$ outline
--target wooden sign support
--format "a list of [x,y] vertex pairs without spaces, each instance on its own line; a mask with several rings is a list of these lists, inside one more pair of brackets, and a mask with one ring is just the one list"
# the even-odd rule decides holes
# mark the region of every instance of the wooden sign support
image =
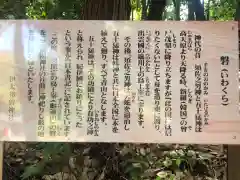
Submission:
[[240,179],[240,172],[239,168],[240,156],[240,146],[238,145],[229,145],[228,148],[227,159],[228,157],[227,166],[227,180],[236,180]]
[[3,180],[3,163],[4,165],[3,161],[4,157],[3,159],[4,155],[3,157],[4,149],[4,142],[0,142],[0,180]]

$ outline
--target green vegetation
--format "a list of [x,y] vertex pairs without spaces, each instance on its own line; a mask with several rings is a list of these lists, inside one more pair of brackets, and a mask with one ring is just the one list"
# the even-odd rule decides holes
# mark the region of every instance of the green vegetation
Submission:
[[[4,175],[9,179],[21,179],[38,180],[43,179],[47,180],[51,179],[80,180],[155,180],[192,180],[196,179],[207,180],[221,180],[225,177],[224,170],[226,167],[226,159],[223,146],[172,145],[123,144],[81,143],[5,143],[5,160]],[[0,19],[82,19],[89,20],[93,19],[110,20],[178,20],[227,20],[240,19],[240,3],[236,0],[205,0],[203,5],[200,0],[108,0],[2,0],[0,2]],[[97,7],[105,7],[99,8],[96,12]]]

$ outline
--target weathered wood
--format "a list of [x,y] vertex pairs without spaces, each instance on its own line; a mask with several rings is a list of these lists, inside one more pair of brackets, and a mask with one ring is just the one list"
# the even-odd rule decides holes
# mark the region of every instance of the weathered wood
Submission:
[[240,146],[238,145],[229,145],[228,148],[228,152],[227,156],[228,154],[227,175],[227,179],[230,180],[239,180],[240,178],[239,161],[240,163]]
[[0,180],[3,180],[3,157],[4,147],[4,143],[2,142],[0,142]]

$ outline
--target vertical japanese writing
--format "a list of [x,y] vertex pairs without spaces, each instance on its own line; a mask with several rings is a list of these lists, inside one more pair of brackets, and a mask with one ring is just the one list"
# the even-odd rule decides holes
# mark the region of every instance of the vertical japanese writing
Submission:
[[14,119],[15,114],[16,110],[15,108],[16,100],[16,77],[14,76],[10,76],[10,84],[9,99],[8,115],[9,121],[13,121]]
[[189,87],[187,94],[188,92],[188,103],[191,104],[192,104],[193,98],[192,91]]
[[67,30],[64,37],[65,49],[65,73],[64,94],[64,136],[68,136],[70,132],[71,117],[71,109],[70,105],[71,103],[71,99],[72,79],[72,75],[71,70],[72,72],[71,55],[71,48],[72,50],[71,43],[72,39],[70,30]]
[[112,60],[113,72],[113,82],[112,89],[113,89],[112,114],[113,125],[112,130],[113,133],[119,133],[119,127],[118,127],[120,122],[119,121],[120,101],[119,96],[119,59],[120,46],[119,43],[119,31],[114,31],[113,34],[114,38],[113,39],[113,56]]
[[138,65],[139,69],[138,74],[138,82],[139,86],[138,91],[138,123],[143,129],[144,127],[144,104],[145,86],[145,67],[144,69],[145,63],[145,34],[144,30],[139,30],[138,33]]
[[186,77],[187,63],[186,59],[187,49],[187,35],[186,31],[181,31],[180,34],[180,46],[181,50],[180,54],[181,58],[180,73],[180,87],[181,85],[180,92],[180,117],[181,119],[180,124],[181,132],[187,132],[188,126],[187,128],[188,123],[187,120],[188,116],[187,111],[187,82]]
[[146,32],[145,45],[145,60],[146,64],[145,68],[146,72],[146,79],[145,94],[147,97],[150,96],[151,92],[150,94],[150,84],[151,86],[150,80],[148,75],[147,77],[147,74],[152,73],[151,70],[151,64],[150,51],[149,51],[151,48],[151,44],[150,46],[151,40],[151,31],[147,30]]
[[208,97],[207,99],[208,93],[208,64],[206,61],[204,64],[203,80],[203,86],[204,102],[204,125],[208,125],[209,116],[208,107]]
[[[94,113],[94,117],[93,132],[94,137],[95,136],[99,136],[99,121],[100,123],[99,109],[96,108],[96,103],[94,100],[95,103],[94,104],[95,108]],[[98,46],[97,48],[99,48]]]
[[46,86],[45,81],[46,83],[46,48],[45,50],[47,35],[46,37],[46,32],[45,30],[41,30],[40,33],[41,39],[41,43],[42,47],[40,50],[39,59],[40,57],[40,69],[39,76],[40,80],[39,87],[39,105],[38,103],[39,109],[39,115],[38,124],[37,135],[40,137],[44,137],[44,132],[45,128],[44,117],[46,102],[46,91],[45,93]]
[[84,41],[83,37],[83,33],[80,29],[77,33],[77,47],[76,51],[77,55],[76,72],[76,127],[78,128],[82,128],[83,124],[83,118],[84,120],[83,111],[83,65],[84,67],[83,62],[84,57],[83,50],[83,45]]
[[94,125],[94,136],[99,136],[99,120],[100,122],[99,111],[97,110],[95,110],[95,114]]
[[[52,62],[50,68],[50,85],[51,89],[50,100],[50,133],[49,131],[50,136],[56,136],[57,134],[57,124],[56,126],[57,120],[57,88],[58,84],[57,80],[58,80],[57,74],[58,68],[58,63],[56,55],[54,58],[53,56]],[[54,52],[58,51],[57,50],[58,41],[57,34],[55,33],[52,34],[51,43],[51,50]]]
[[188,40],[187,43],[188,51],[192,51],[193,50],[192,46],[193,48],[193,42],[192,37],[193,39],[193,33],[190,31],[189,30],[187,36]]
[[131,79],[131,73],[132,53],[131,46],[132,46],[131,42],[131,38],[130,36],[126,36],[124,39],[124,56],[125,54],[124,61],[124,92],[125,96],[124,101],[124,128],[127,132],[128,131],[130,130],[129,126],[131,117],[131,84],[132,86]]
[[95,41],[95,37],[93,36],[89,36],[89,40],[88,55],[88,89],[87,87],[88,93],[88,106],[87,123],[88,123],[87,128],[87,135],[94,135],[94,122],[95,116],[94,109],[94,100],[95,84],[94,80],[95,80],[94,74],[95,64],[95,51],[94,47]]
[[161,110],[161,104],[160,99],[161,101],[160,90],[160,61],[161,57],[160,44],[160,31],[158,30],[156,30],[154,36],[154,125],[156,130],[159,131],[160,131],[161,118],[160,114]]
[[29,33],[28,42],[28,78],[27,82],[28,86],[28,101],[31,103],[33,103],[33,89],[32,84],[34,80],[35,73],[34,64],[35,64],[33,60],[32,61],[33,49],[34,33],[34,31],[30,29],[29,30],[28,35]]
[[[192,51],[193,49],[193,35],[192,31],[189,30],[187,33],[187,45],[188,51]],[[192,92],[193,91],[189,88],[188,87],[187,94],[188,100],[188,104],[192,104],[193,97]],[[191,129],[193,127],[190,127],[190,131]]]
[[107,77],[108,73],[107,69],[108,65],[108,61],[107,57],[108,53],[108,47],[107,49],[108,39],[107,41],[108,32],[106,30],[102,30],[101,33],[101,57],[103,61],[103,63],[101,65],[101,118],[100,116],[101,122],[106,124],[107,116],[107,94],[108,90],[107,85]]
[[164,56],[165,62],[165,135],[168,136],[172,136],[172,128],[170,122],[171,124],[172,118],[172,74],[171,76],[172,68],[172,61],[171,63],[172,57],[172,49],[175,48],[176,48],[176,37],[174,33],[170,30],[166,30],[165,33],[164,43],[165,45],[165,52]]
[[229,72],[228,68],[229,64],[229,57],[227,56],[221,56],[220,60],[221,64],[221,81],[222,93],[221,97],[222,103],[220,103],[224,106],[230,105],[229,104],[228,90],[229,82]]
[[199,61],[199,60],[201,56],[201,42],[202,38],[201,35],[195,35],[195,46],[194,51],[196,63],[195,66],[195,88],[196,106],[195,123],[196,124],[195,128],[195,132],[202,132],[202,127],[203,121],[202,123],[203,118],[201,113],[202,107],[201,97],[202,93],[202,80],[201,76],[202,72],[202,67]]

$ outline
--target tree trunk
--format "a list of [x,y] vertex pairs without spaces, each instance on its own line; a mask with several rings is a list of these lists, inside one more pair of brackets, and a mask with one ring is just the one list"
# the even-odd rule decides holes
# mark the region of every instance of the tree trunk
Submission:
[[175,10],[175,20],[180,21],[181,20],[180,15],[180,8],[181,4],[180,0],[173,0],[173,2]]
[[166,4],[166,0],[151,0],[149,5],[149,9],[148,20],[162,20],[163,12],[165,8]]
[[130,0],[86,0],[85,6],[84,8],[83,19],[86,20],[130,20],[131,6]]
[[207,5],[206,11],[207,10],[206,16],[206,20],[210,20],[210,0],[208,0]]
[[147,7],[146,0],[142,0],[142,15],[141,19],[144,20],[146,20],[147,16]]
[[[83,14],[83,19],[86,20],[130,20],[131,8],[131,4],[130,0],[86,0]],[[89,154],[92,158],[100,164],[107,164],[107,159],[103,158],[103,156],[99,155],[101,151],[102,153],[105,148],[104,153],[107,153],[115,155],[114,156],[118,153],[116,148],[117,144],[110,143],[108,144],[94,144],[90,145],[90,149]],[[104,177],[98,178],[94,177],[97,175],[92,175],[91,178],[88,174],[92,172],[96,172],[96,174],[101,176],[102,172],[101,171],[97,172],[96,168],[84,166],[81,174],[81,178],[79,179],[86,179],[90,180],[97,179],[107,179]],[[111,170],[113,171],[108,175],[110,179],[119,180],[121,176],[118,171],[117,173],[115,170]],[[74,147],[80,150],[82,145],[79,143],[73,144]],[[112,161],[112,163],[116,163],[116,167],[118,163],[116,159],[116,161]]]
[[236,21],[240,20],[240,2],[238,2],[235,15],[235,19]]
[[[188,20],[193,20],[202,21],[206,20],[204,13],[204,4],[200,2],[202,1],[200,0],[188,0]],[[195,12],[195,16],[194,18],[194,14]]]
[[188,20],[193,21],[191,20],[195,20],[194,15],[194,7],[193,0],[188,0]]
[[196,18],[197,21],[203,21],[207,19],[205,19],[204,10],[204,3],[203,5],[204,1],[202,4],[200,0],[194,0],[194,6]]

